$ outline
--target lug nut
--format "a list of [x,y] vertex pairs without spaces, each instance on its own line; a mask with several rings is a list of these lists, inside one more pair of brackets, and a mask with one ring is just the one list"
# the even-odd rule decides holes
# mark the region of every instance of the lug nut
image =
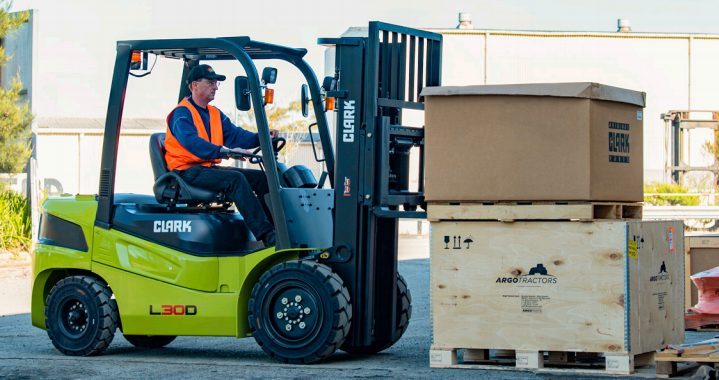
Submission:
[[301,302],[302,301],[302,297],[300,295],[296,295],[295,297],[295,301],[297,302]]
[[312,310],[308,307],[307,307],[303,309],[304,313],[304,314],[309,315],[311,311]]
[[285,305],[290,301],[285,297],[283,297],[281,301],[282,304]]
[[299,324],[299,328],[302,329],[303,329],[307,326],[306,325],[304,322],[300,322]]
[[281,312],[277,312],[276,316],[278,319],[282,319],[284,316],[285,315]]
[[288,332],[292,330],[292,328],[291,324],[287,324],[285,327],[286,331],[288,331]]

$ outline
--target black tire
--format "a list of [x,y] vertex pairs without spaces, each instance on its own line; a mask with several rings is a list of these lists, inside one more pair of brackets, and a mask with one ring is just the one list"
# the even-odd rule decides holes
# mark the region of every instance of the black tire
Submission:
[[109,346],[113,339],[118,322],[118,308],[111,291],[105,282],[96,278],[87,276],[71,276],[63,279],[56,283],[47,297],[45,312],[45,322],[48,335],[55,347],[65,355],[78,356],[87,356],[100,354]]
[[412,300],[410,291],[404,278],[398,272],[397,283],[397,298],[396,313],[397,317],[396,324],[396,334],[392,337],[376,337],[373,343],[369,346],[351,346],[348,341],[340,347],[340,349],[351,354],[364,355],[374,354],[382,351],[394,345],[402,336],[408,327],[412,312]]
[[275,266],[262,275],[258,283],[254,286],[248,306],[248,320],[255,340],[268,355],[282,362],[299,364],[317,362],[330,356],[341,346],[350,330],[352,314],[348,291],[340,277],[325,265],[310,261],[290,261]]
[[166,336],[134,335],[124,335],[124,338],[129,342],[136,347],[140,348],[144,348],[151,349],[164,347],[172,342],[176,339],[176,336]]

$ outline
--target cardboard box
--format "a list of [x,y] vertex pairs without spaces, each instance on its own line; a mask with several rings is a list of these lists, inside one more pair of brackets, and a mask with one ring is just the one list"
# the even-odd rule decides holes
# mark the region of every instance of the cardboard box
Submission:
[[507,223],[483,221],[443,221],[430,223],[430,272],[433,348],[498,349],[535,351],[599,352],[608,355],[636,355],[654,351],[668,344],[682,343],[684,339],[684,257],[683,223],[678,221],[526,222]]
[[691,275],[719,266],[719,235],[715,234],[710,235],[706,234],[704,235],[698,235],[686,236],[685,241],[686,250],[685,261],[686,274],[685,283],[685,305],[686,309],[693,307],[698,301],[698,290],[690,278]]
[[642,138],[644,93],[592,83],[563,83],[448,87],[428,87],[421,92],[425,99],[425,196],[427,201],[524,201],[545,200],[643,202],[643,143]]

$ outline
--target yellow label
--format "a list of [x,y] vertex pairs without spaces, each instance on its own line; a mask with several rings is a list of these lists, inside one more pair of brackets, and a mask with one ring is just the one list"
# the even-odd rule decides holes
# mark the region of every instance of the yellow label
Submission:
[[628,243],[628,255],[633,259],[637,259],[638,255],[638,246],[637,241],[631,240]]

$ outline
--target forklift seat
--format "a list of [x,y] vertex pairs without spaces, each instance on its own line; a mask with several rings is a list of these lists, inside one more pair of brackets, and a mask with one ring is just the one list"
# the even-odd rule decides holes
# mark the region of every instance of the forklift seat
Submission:
[[223,193],[191,186],[184,181],[178,174],[167,169],[165,158],[165,149],[164,145],[165,139],[165,133],[155,133],[150,136],[150,141],[149,148],[152,166],[155,178],[155,182],[153,189],[156,199],[159,203],[173,206],[177,204],[186,204],[190,206],[194,206],[202,204],[208,205],[211,203],[225,203],[225,197]]

